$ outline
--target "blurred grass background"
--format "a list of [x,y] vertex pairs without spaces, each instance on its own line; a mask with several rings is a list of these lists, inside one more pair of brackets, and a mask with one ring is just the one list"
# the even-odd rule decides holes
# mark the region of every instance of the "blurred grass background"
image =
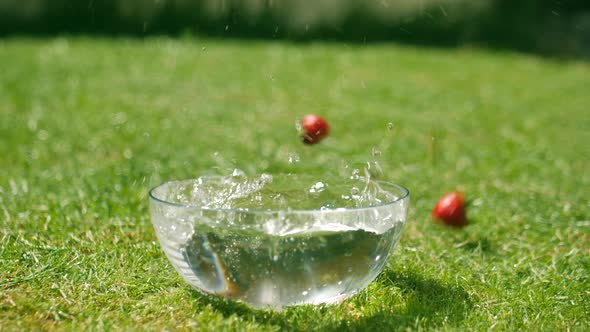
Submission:
[[539,53],[544,55],[586,57],[590,56],[590,2],[583,0],[525,0],[521,1],[501,0],[415,0],[323,0],[310,2],[295,0],[158,0],[154,1],[132,0],[73,1],[69,0],[0,0],[0,35],[23,34],[44,35],[62,33],[70,34],[144,35],[196,33],[217,36],[247,38],[305,40],[344,40],[354,42],[389,41],[443,46],[474,45]]

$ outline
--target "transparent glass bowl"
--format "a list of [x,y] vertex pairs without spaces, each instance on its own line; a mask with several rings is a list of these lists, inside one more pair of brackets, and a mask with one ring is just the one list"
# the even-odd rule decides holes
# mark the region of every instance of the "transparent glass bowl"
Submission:
[[258,308],[270,308],[279,310],[285,306],[303,304],[336,303],[354,294],[368,285],[383,269],[391,252],[399,240],[406,218],[409,202],[409,191],[404,187],[388,182],[378,182],[381,189],[387,191],[391,199],[372,206],[357,208],[338,208],[315,210],[279,210],[217,209],[179,203],[173,199],[178,192],[185,191],[193,180],[167,182],[150,191],[150,208],[151,218],[159,241],[170,262],[182,277],[198,291],[244,302]]

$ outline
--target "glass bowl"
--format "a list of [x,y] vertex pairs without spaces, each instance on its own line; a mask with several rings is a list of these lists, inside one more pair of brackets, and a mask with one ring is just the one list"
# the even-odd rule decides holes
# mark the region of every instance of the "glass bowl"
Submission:
[[[322,203],[335,195],[322,196],[321,189],[332,188],[328,183],[320,182],[290,181],[293,185],[277,195],[291,196],[306,195],[306,204],[293,204],[310,208],[283,208],[274,200],[268,205],[255,194],[239,207],[228,207],[221,204],[211,204],[213,196],[223,196],[217,191],[203,185],[209,183],[219,184],[223,177],[204,177],[194,180],[164,182],[150,191],[150,214],[159,242],[172,265],[189,284],[201,292],[244,302],[254,307],[280,309],[286,306],[304,304],[337,303],[363,289],[382,271],[391,252],[398,242],[405,222],[409,203],[409,190],[399,185],[381,181],[373,181],[373,188],[378,188],[374,202],[341,207],[331,202]],[[339,195],[346,199],[360,192],[357,188],[352,188],[352,195]],[[292,190],[294,186],[303,186],[304,190]],[[346,186],[337,187],[336,196]]]

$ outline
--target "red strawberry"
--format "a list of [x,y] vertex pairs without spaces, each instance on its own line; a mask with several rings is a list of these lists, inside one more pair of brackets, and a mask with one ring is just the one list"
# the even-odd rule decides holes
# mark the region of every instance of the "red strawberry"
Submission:
[[302,141],[306,144],[315,144],[322,140],[329,132],[329,125],[321,116],[311,114],[304,116],[301,122],[302,131],[301,136]]
[[466,211],[463,195],[459,192],[452,192],[443,196],[436,205],[432,213],[432,217],[435,221],[439,221],[449,226],[461,228],[467,224]]

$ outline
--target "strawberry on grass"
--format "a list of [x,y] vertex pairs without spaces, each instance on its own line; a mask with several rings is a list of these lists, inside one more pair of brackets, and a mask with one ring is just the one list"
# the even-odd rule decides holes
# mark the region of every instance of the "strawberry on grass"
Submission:
[[328,124],[326,120],[319,116],[314,114],[307,114],[301,121],[301,129],[302,131],[300,135],[302,142],[309,145],[315,144],[319,142],[328,135],[330,129]]
[[452,227],[460,228],[467,225],[466,208],[466,204],[462,193],[458,192],[450,192],[442,197],[435,206],[432,212],[432,217],[434,221],[441,222]]

